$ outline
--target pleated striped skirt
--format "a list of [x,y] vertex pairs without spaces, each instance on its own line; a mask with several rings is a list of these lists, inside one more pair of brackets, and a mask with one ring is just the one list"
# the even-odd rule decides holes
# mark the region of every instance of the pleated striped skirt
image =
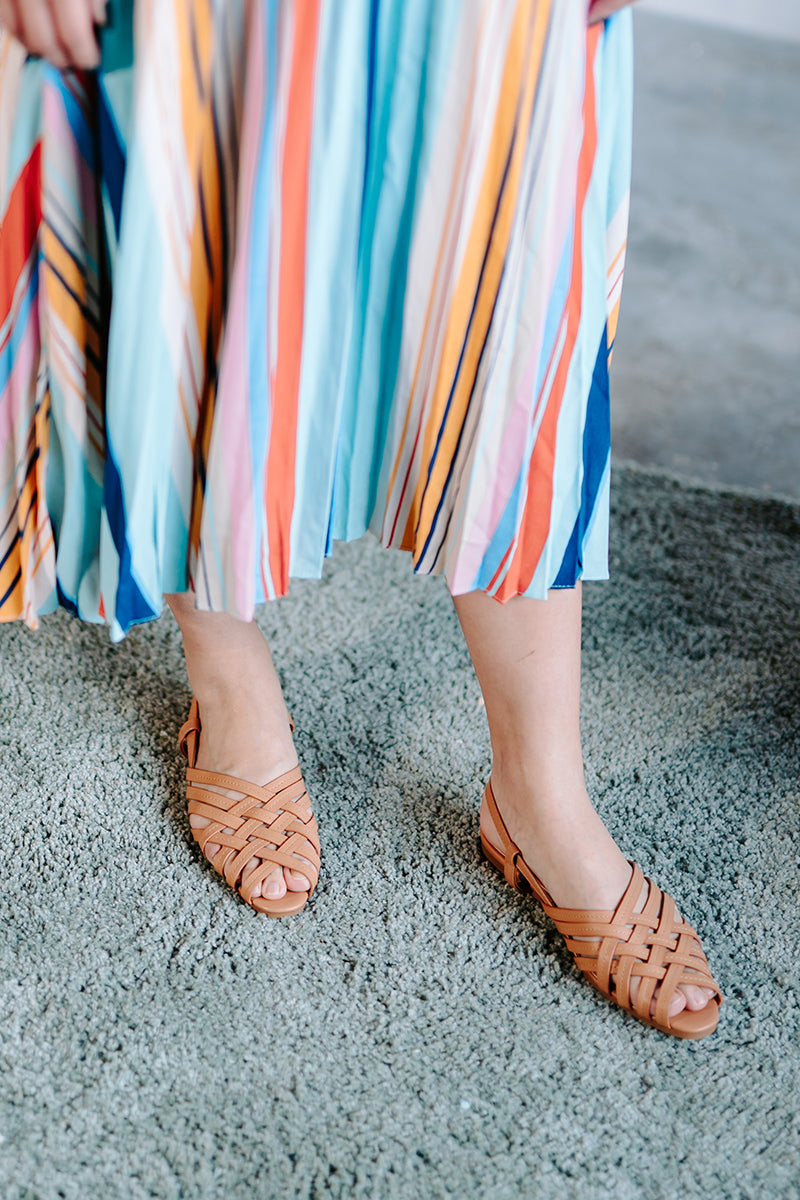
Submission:
[[164,593],[194,589],[199,607],[251,618],[257,603],[286,593],[291,577],[317,576],[334,542],[373,530],[383,545],[410,551],[415,571],[444,574],[454,595],[479,588],[503,600],[607,575],[609,452],[608,365],[615,335],[625,251],[630,163],[631,27],[628,13],[586,30],[584,0],[111,0],[99,72],[66,74],[26,57],[19,44],[0,34],[0,616],[30,623],[59,605],[111,627],[114,637],[161,612]]

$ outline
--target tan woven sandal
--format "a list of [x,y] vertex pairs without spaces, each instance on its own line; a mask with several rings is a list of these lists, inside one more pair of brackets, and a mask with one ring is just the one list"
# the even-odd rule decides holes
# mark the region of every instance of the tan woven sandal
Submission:
[[[187,791],[188,811],[209,821],[205,827],[192,830],[193,837],[203,851],[208,842],[219,847],[211,861],[212,865],[252,908],[271,917],[284,917],[300,912],[311,896],[318,880],[320,861],[319,833],[299,766],[261,787],[235,777],[196,768],[201,726],[197,701],[193,699],[188,718],[180,731],[179,747],[187,762]],[[309,891],[287,893],[278,900],[254,895],[254,891],[278,867],[287,867],[309,878]],[[259,866],[242,880],[243,870],[254,857],[260,860]],[[214,789],[223,789],[241,794],[237,800]]]
[[[677,920],[674,901],[647,878],[649,889],[643,912],[634,912],[646,878],[633,861],[631,879],[615,911],[570,910],[556,906],[543,884],[528,866],[501,818],[490,782],[483,797],[505,850],[501,852],[481,834],[481,845],[486,857],[518,892],[531,892],[561,933],[580,970],[602,994],[646,1024],[679,1038],[701,1038],[715,1031],[723,996],[712,976],[696,932],[688,923]],[[668,1015],[669,1004],[681,982],[714,990],[715,994],[701,1012],[685,1009],[670,1019]],[[635,1002],[631,997],[631,982],[637,978],[640,982]],[[660,984],[654,1015],[650,1014],[652,997]]]

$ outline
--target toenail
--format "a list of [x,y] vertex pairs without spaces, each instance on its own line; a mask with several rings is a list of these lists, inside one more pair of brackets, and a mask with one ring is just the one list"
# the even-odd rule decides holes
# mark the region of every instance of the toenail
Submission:
[[267,884],[266,893],[267,897],[279,897],[281,893],[280,883],[277,881],[272,881]]

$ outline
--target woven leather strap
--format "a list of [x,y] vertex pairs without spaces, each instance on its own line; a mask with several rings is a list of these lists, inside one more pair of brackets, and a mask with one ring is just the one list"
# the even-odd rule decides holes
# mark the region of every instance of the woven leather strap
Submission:
[[[598,990],[646,1023],[670,1028],[669,1005],[680,983],[711,989],[720,1005],[723,997],[710,971],[698,935],[689,924],[679,918],[674,900],[643,874],[636,864],[629,860],[632,872],[626,891],[614,911],[575,910],[558,907],[542,883],[526,863],[519,848],[507,832],[489,782],[484,795],[496,830],[503,843],[505,879],[519,891],[531,891],[564,937],[578,967]],[[648,889],[643,911],[636,912],[644,883]],[[657,986],[659,991],[653,1016],[649,1009]],[[631,983],[640,980],[635,1002],[631,994]]]
[[[194,766],[199,742],[200,724],[197,703],[193,701],[189,716],[180,732],[179,745],[189,764],[186,771],[188,812],[209,821],[203,828],[192,828],[192,833],[203,852],[208,843],[219,847],[210,861],[228,884],[236,888],[248,904],[260,885],[278,866],[301,872],[309,881],[309,897],[318,882],[320,862],[319,833],[299,766],[263,786],[228,775],[199,769]],[[260,864],[242,881],[242,872],[254,857]]]
[[[578,967],[599,990],[642,1020],[664,1026],[669,1026],[669,1006],[679,984],[690,984],[710,989],[721,1003],[722,997],[711,973],[697,933],[688,923],[680,919],[673,899],[643,874],[635,863],[631,862],[632,874],[624,895],[614,911],[571,910],[544,903],[543,907],[564,937]],[[635,911],[646,883],[647,898],[642,912]],[[654,1013],[650,1018],[651,1002],[658,986],[659,990]],[[631,994],[631,983],[639,979],[635,1002]]]

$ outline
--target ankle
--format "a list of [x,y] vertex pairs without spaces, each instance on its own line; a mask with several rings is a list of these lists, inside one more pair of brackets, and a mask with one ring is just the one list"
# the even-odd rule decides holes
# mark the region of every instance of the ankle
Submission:
[[201,711],[220,713],[224,710],[231,710],[241,714],[251,710],[259,715],[260,720],[270,722],[270,717],[289,724],[281,688],[266,642],[258,633],[249,645],[241,640],[220,647],[203,643],[197,645],[193,639],[184,639],[187,672],[190,684]]
[[280,708],[255,706],[218,697],[204,706],[203,698],[198,697],[201,731],[197,764],[202,769],[210,769],[262,784],[298,766],[298,758],[284,704],[280,700]]
[[[554,780],[529,779],[518,772],[496,778],[492,771],[492,788],[501,818],[511,838],[519,847],[526,861],[548,890],[556,903],[569,907],[614,908],[631,877],[629,864],[589,799],[582,776],[560,791]],[[485,804],[481,812],[481,830],[497,848],[502,846]]]
[[224,729],[230,734],[237,733],[237,740],[245,738],[255,742],[276,741],[288,745],[292,744],[291,720],[280,690],[261,687],[250,688],[240,680],[235,685],[228,681],[204,680],[193,688],[198,704],[201,723],[204,729],[212,726]]
[[545,832],[556,823],[560,824],[569,823],[582,824],[595,811],[588,796],[582,766],[549,761],[533,763],[518,760],[514,761],[502,760],[493,762],[491,778],[495,798],[505,821],[507,816],[514,824],[521,824],[532,830]]

